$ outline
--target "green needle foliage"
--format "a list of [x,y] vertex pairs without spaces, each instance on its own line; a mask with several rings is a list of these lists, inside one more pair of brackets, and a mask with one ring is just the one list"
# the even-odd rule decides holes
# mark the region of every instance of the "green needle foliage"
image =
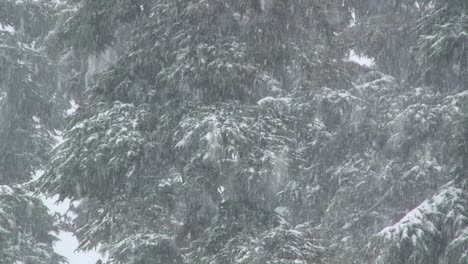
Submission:
[[[49,55],[60,68],[58,85],[78,103],[78,109],[64,121],[64,141],[55,148],[40,184],[46,194],[80,202],[72,227],[83,251],[99,246],[110,255],[107,263],[126,264],[155,263],[382,263],[466,263],[466,187],[465,130],[467,96],[466,88],[466,1],[391,1],[181,0],[129,1],[82,0],[62,5],[58,21],[46,40]],[[360,65],[351,54],[367,55],[374,65]]]

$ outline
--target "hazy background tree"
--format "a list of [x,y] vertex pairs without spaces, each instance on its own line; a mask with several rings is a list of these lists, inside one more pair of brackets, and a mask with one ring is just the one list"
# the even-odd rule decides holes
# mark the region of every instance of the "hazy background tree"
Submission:
[[44,39],[54,21],[54,4],[50,1],[6,1],[0,1],[0,263],[26,263],[30,264],[65,263],[65,259],[54,252],[53,245],[57,239],[54,233],[58,232],[58,228],[43,202],[33,194],[34,187],[31,181],[39,169],[43,168],[49,156],[54,137],[53,131],[61,121],[62,117],[56,107],[57,97],[54,83],[49,82],[54,74],[54,67],[44,51]]

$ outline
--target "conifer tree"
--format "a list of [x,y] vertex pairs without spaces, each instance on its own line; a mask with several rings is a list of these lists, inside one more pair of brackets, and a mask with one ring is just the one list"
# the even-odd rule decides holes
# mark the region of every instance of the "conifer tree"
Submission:
[[[216,226],[231,225],[228,239],[236,241],[247,234],[243,226],[259,222],[252,232],[285,239],[291,227],[283,226],[281,235],[268,234],[268,229],[281,226],[277,214],[275,192],[279,191],[288,172],[288,161],[297,159],[295,137],[286,127],[300,122],[278,110],[256,106],[256,102],[268,95],[276,97],[284,96],[298,84],[293,81],[297,76],[318,83],[330,83],[340,79],[324,75],[323,79],[313,80],[312,72],[331,71],[342,71],[332,57],[324,57],[324,65],[316,54],[332,41],[333,34],[346,23],[340,19],[338,2],[310,2],[266,1],[260,6],[241,1],[154,1],[135,10],[140,16],[128,15],[129,21],[119,19],[96,24],[93,14],[100,11],[99,2],[83,1],[77,13],[65,23],[64,32],[74,34],[84,31],[87,24],[106,27],[108,36],[90,36],[95,42],[84,41],[81,35],[74,35],[70,45],[84,51],[99,52],[112,43],[116,27],[130,26],[133,30],[129,48],[118,62],[98,77],[96,84],[87,91],[88,97],[72,118],[65,133],[66,140],[57,149],[43,180],[43,187],[47,192],[60,194],[60,198],[83,199],[76,222],[81,249],[90,249],[101,243],[111,254],[111,263],[139,263],[149,258],[161,261],[207,261],[222,251],[227,252],[236,248],[206,248],[210,230],[218,230]],[[297,255],[279,257],[293,260],[319,261],[320,252],[301,234],[296,237]],[[123,16],[124,6],[120,2],[111,9],[102,9]],[[269,248],[261,258],[273,258],[274,250]],[[229,221],[220,210],[222,206],[234,218]],[[248,261],[261,257],[250,251]],[[333,17],[325,17],[324,10],[333,10]],[[72,24],[80,18],[87,22],[83,24]],[[205,252],[202,256],[196,255],[197,248]],[[219,221],[214,227],[212,222],[216,216]],[[197,247],[188,246],[196,240]]]
[[[237,1],[201,0],[179,1],[117,1],[111,5],[106,1],[82,1],[75,5],[75,10],[54,34],[57,50],[72,51],[81,61],[81,88],[84,92],[78,110],[68,119],[63,143],[56,148],[41,183],[45,193],[81,201],[74,224],[81,249],[88,250],[100,245],[109,253],[109,263],[361,263],[367,260],[371,263],[422,263],[444,259],[442,263],[464,263],[466,202],[464,178],[452,170],[460,164],[460,133],[466,94],[454,74],[466,72],[457,56],[449,58],[450,69],[440,72],[450,84],[427,79],[426,73],[442,65],[425,63],[432,57],[427,36],[434,34],[453,44],[441,46],[443,52],[464,52],[451,46],[463,40],[463,31],[450,41],[440,29],[438,18],[431,19],[434,10],[443,8],[442,1]],[[351,50],[373,57],[375,66],[363,66],[347,59]],[[102,67],[100,61],[110,49],[116,51],[116,58]],[[464,21],[460,10],[450,9],[458,20]]]
[[55,105],[51,99],[55,94],[54,87],[48,81],[47,76],[51,76],[53,67],[43,51],[42,40],[48,34],[47,27],[53,23],[53,6],[51,2],[45,1],[1,1],[0,6],[0,192],[0,263],[8,264],[13,263],[45,264],[64,263],[65,259],[54,252],[53,245],[57,238],[53,233],[59,231],[43,202],[34,195],[32,186],[30,182],[38,169],[42,169],[48,157],[53,139],[52,129],[56,126],[60,116],[54,113]]

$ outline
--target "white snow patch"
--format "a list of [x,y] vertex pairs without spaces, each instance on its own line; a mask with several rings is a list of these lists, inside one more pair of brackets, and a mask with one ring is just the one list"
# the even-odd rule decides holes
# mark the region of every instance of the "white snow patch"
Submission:
[[288,212],[288,208],[283,206],[279,206],[281,207],[276,207],[274,210],[276,213],[283,217],[285,217],[286,216]]
[[78,108],[78,104],[73,100],[71,100],[70,103],[70,107],[66,112],[67,115],[69,116],[76,112],[76,111]]
[[10,195],[14,194],[14,192],[12,188],[6,185],[0,185],[0,195]]
[[267,96],[257,101],[257,105],[261,106],[259,107],[276,106],[280,106],[289,108],[291,100],[290,98],[281,97],[279,98],[275,98],[271,96]]
[[11,34],[11,35],[15,34],[16,31],[14,27],[10,25],[5,25],[0,23],[0,32],[5,32]]
[[241,19],[241,14],[236,12],[234,13],[233,13],[232,17],[233,15],[233,17],[236,21],[240,21]]
[[356,63],[362,66],[364,66],[371,67],[375,65],[374,61],[375,60],[371,58],[364,55],[359,55],[354,52],[354,50],[351,50],[349,55],[348,60]]
[[[430,221],[427,221],[427,215],[435,215],[439,214],[439,210],[448,199],[455,199],[461,195],[462,190],[452,187],[446,187],[443,191],[429,199],[425,201],[420,205],[406,214],[399,222],[391,226],[385,228],[377,234],[380,236],[390,239],[408,238],[409,234],[408,233],[410,226],[421,226],[425,229],[436,234],[438,231],[437,227]],[[415,239],[414,234],[409,238],[413,241]]]

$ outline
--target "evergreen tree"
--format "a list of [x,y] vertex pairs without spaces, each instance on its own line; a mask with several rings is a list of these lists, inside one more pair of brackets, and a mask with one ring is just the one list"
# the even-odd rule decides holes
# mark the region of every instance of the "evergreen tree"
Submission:
[[0,191],[0,263],[25,263],[36,264],[65,263],[64,258],[56,254],[53,249],[53,245],[57,238],[52,233],[58,231],[51,216],[41,200],[35,197],[31,191],[31,184],[26,184],[44,164],[47,159],[53,139],[52,128],[56,126],[59,117],[55,113],[53,100],[55,93],[53,87],[47,82],[52,70],[51,64],[42,49],[42,40],[48,32],[47,28],[53,21],[53,8],[52,3],[45,1],[1,1],[0,6]]
[[466,231],[468,226],[468,214],[466,210],[468,204],[468,200],[466,196],[468,192],[466,178],[458,183],[450,183],[442,188],[436,195],[419,206],[410,212],[396,224],[386,228],[373,236],[368,250],[370,254],[371,263],[466,263],[468,260],[468,235]]
[[[212,220],[218,216],[219,225],[235,225],[226,218],[221,216],[220,205],[230,202],[241,209],[250,206],[274,217],[277,203],[275,196],[288,172],[288,161],[297,159],[295,137],[286,127],[301,123],[279,110],[254,105],[265,96],[283,96],[297,85],[293,80],[299,77],[322,84],[343,81],[342,78],[330,76],[315,80],[312,71],[343,71],[332,56],[320,57],[325,44],[333,42],[333,33],[345,24],[340,18],[340,5],[336,2],[304,2],[272,1],[257,5],[239,1],[156,1],[150,5],[142,5],[143,14],[136,19],[130,47],[117,63],[102,74],[87,92],[89,96],[70,121],[63,144],[59,146],[43,180],[43,187],[47,192],[60,194],[60,198],[83,199],[76,222],[81,249],[90,249],[101,243],[109,250],[112,263],[139,263],[149,259],[163,261],[204,260],[204,256],[193,255],[198,247],[188,247],[196,240],[204,251],[204,232],[209,232]],[[308,239],[298,235],[296,257],[278,256],[291,260],[320,261]],[[93,25],[96,18],[90,13],[98,10],[98,2],[84,1],[76,15],[65,23],[67,33],[73,20],[81,18]],[[87,37],[97,42],[71,42],[74,48],[100,52],[111,38],[102,36]],[[257,221],[255,210],[246,210],[237,232],[230,234],[233,240],[247,232],[241,227]],[[265,220],[252,233],[268,232],[269,222]],[[206,256],[235,249],[222,248],[205,252]],[[123,8],[120,2],[112,10],[104,9],[121,15]],[[262,258],[274,258],[275,250],[269,249]],[[286,239],[288,231],[284,234],[266,235]],[[324,16],[325,10],[333,10],[334,17]],[[111,25],[108,35],[116,24],[107,22],[96,26]],[[86,32],[81,28],[69,32]],[[131,21],[116,20],[117,24]]]
[[423,68],[423,77],[426,82],[443,87],[449,90],[465,90],[467,83],[468,52],[466,47],[468,43],[468,19],[467,15],[468,7],[468,3],[462,0],[454,1],[442,1],[431,1],[431,6],[417,21],[417,30],[419,38],[416,46],[418,50],[419,66]]
[[[51,45],[64,54],[71,51],[79,62],[69,66],[79,72],[75,78],[83,97],[78,110],[68,120],[63,143],[56,148],[41,183],[45,193],[81,201],[74,224],[81,249],[88,250],[100,245],[109,253],[109,263],[363,263],[464,263],[466,256],[466,184],[463,175],[453,170],[461,165],[460,138],[466,94],[463,79],[466,74],[465,52],[464,4],[457,0],[444,5],[444,1],[311,1],[257,0],[237,1],[201,0],[179,1],[98,1],[78,1],[70,17],[57,28]],[[374,57],[376,66],[369,68],[346,59],[350,49]],[[426,77],[437,69],[442,82]],[[116,51],[111,62],[103,63],[111,50]],[[444,25],[452,22],[456,38]],[[452,15],[442,16],[437,10],[447,10]]]
[[54,223],[53,217],[49,214],[48,210],[39,198],[35,197],[30,191],[25,190],[25,186],[21,186],[10,187],[6,185],[0,185],[0,201],[1,205],[0,210],[0,263],[5,264],[17,263],[38,264],[45,264],[66,263],[65,259],[61,256],[54,252],[53,245],[58,239],[52,232],[58,232],[58,228]]

